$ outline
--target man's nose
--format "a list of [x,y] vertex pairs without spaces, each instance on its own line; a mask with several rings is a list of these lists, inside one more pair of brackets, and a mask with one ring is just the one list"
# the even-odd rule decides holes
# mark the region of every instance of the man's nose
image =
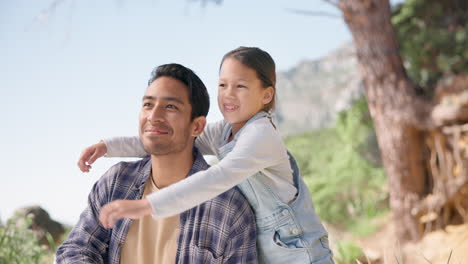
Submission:
[[165,118],[163,118],[164,114],[163,112],[164,108],[156,105],[148,114],[147,119],[150,122],[156,122],[161,121]]

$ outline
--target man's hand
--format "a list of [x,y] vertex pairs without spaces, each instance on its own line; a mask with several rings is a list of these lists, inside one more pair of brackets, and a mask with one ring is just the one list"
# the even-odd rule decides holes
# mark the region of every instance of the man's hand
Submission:
[[95,161],[96,160],[101,157],[106,153],[107,153],[107,147],[103,141],[101,141],[98,143],[90,146],[85,149],[81,154],[79,160],[77,164],[81,171],[84,172],[90,172],[88,171],[92,168],[91,166]]
[[139,200],[117,200],[107,204],[102,208],[100,214],[99,219],[105,228],[112,228],[118,220],[122,218],[127,218],[136,219],[152,214],[152,209],[149,200],[145,199]]

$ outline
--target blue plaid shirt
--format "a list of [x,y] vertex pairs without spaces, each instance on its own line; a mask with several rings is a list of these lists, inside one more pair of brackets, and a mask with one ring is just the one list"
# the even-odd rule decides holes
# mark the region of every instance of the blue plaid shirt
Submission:
[[[180,233],[178,239],[178,245],[175,263],[179,264],[194,263],[204,263],[208,264],[221,263],[257,263],[255,216],[249,204],[236,186],[213,199],[182,213],[180,217]],[[114,200],[122,199],[131,200],[141,199],[145,185],[151,174],[151,160],[149,156],[139,161],[133,162],[120,162],[107,171],[94,185],[88,199],[88,206],[83,213],[67,239],[57,250],[56,259],[57,263],[110,263],[115,264],[120,262],[120,254],[132,221],[131,219],[123,219],[118,221],[113,229],[105,229],[98,220],[99,213],[102,206]],[[209,167],[199,152],[194,148],[194,164],[190,171],[189,176],[201,170],[205,170]]]

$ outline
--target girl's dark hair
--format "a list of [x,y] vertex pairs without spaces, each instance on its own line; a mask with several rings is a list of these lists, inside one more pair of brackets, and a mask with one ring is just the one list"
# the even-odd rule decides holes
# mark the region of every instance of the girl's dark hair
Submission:
[[201,116],[207,116],[209,110],[210,102],[208,93],[206,88],[204,84],[198,76],[190,69],[179,64],[173,63],[161,65],[156,68],[152,71],[150,79],[148,81],[148,86],[155,80],[160,77],[164,76],[173,78],[180,81],[185,84],[188,88],[189,96],[189,100],[192,107],[191,119]]
[[254,70],[256,73],[262,84],[263,88],[266,88],[270,86],[274,88],[274,95],[272,100],[270,103],[266,104],[263,110],[267,111],[273,110],[275,106],[276,96],[276,80],[275,63],[271,56],[266,52],[256,47],[242,47],[242,46],[225,54],[221,61],[220,70],[223,63],[227,58],[235,58],[244,65]]

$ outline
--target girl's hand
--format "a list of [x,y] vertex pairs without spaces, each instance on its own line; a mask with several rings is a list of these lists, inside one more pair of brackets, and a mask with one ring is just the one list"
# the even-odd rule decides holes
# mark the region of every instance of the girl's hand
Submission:
[[106,153],[107,153],[107,147],[103,141],[102,140],[98,143],[90,146],[85,149],[81,154],[79,160],[77,164],[81,171],[84,172],[90,172],[88,171],[92,168],[91,166],[95,161],[97,159],[101,157]]
[[143,199],[139,200],[119,200],[113,201],[105,205],[101,210],[99,218],[102,224],[106,228],[112,228],[118,220],[124,218],[136,219],[152,214],[152,209],[150,203],[147,199]]

